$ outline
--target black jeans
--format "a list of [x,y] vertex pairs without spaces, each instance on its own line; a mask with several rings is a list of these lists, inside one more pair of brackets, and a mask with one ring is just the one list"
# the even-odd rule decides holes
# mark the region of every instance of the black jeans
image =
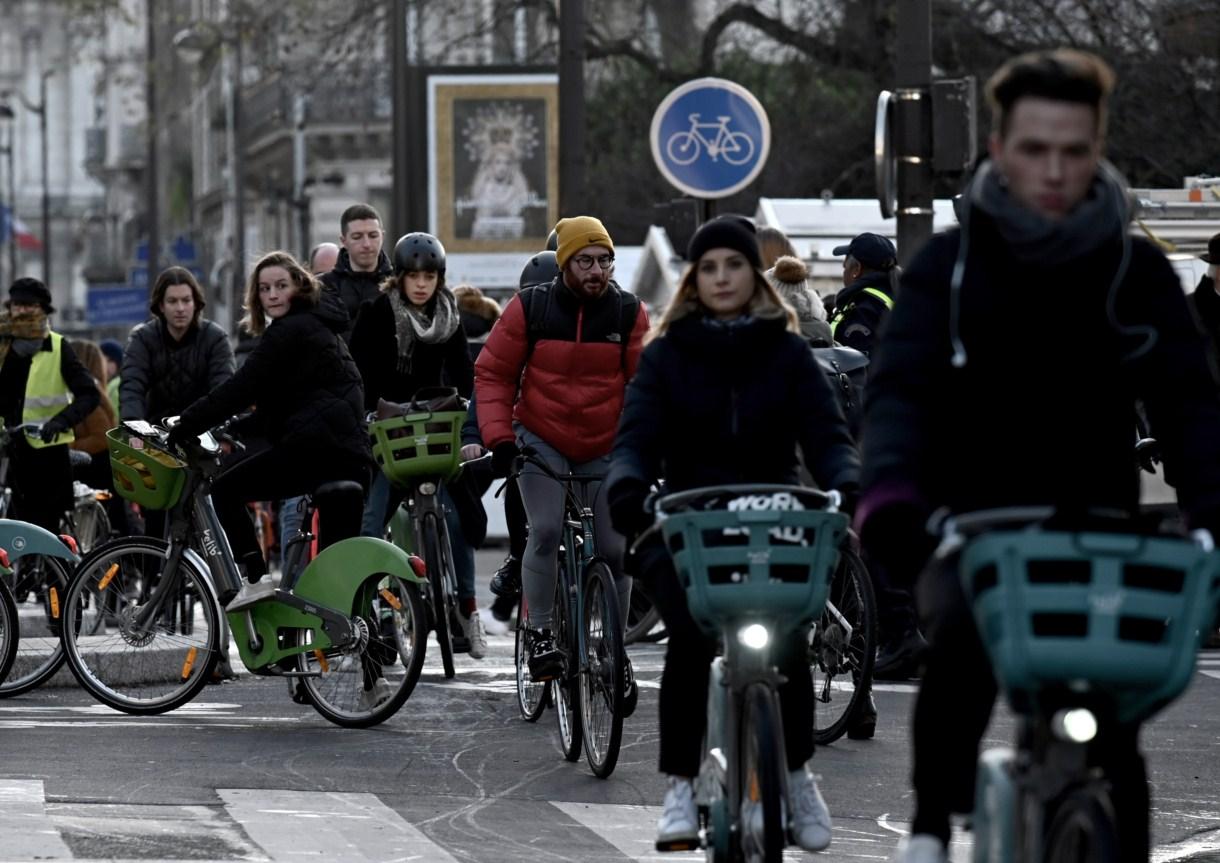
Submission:
[[[247,574],[252,580],[266,571],[258,544],[256,531],[246,505],[250,501],[283,499],[313,493],[318,486],[328,482],[348,480],[357,482],[367,491],[369,480],[368,466],[358,461],[339,459],[277,447],[262,451],[235,464],[214,481],[211,492],[214,505],[236,560],[247,565]],[[362,500],[356,498],[350,506],[332,506],[329,512],[320,512],[318,541],[320,550],[339,540],[360,535]]]
[[[705,726],[710,665],[715,655],[715,642],[704,634],[690,614],[684,589],[679,582],[672,560],[660,540],[644,544],[637,553],[639,574],[650,591],[668,631],[666,659],[661,679],[659,712],[660,738],[659,768],[662,773],[693,778],[698,772]],[[778,689],[788,766],[792,770],[799,768],[813,755],[813,681],[804,637],[782,647],[776,659],[779,670],[788,680]]]
[[[913,713],[913,782],[917,804],[911,833],[928,833],[949,841],[951,813],[969,813],[973,810],[977,760],[981,741],[988,724],[997,693],[997,685],[956,571],[955,557],[942,563],[933,561],[920,578],[916,593],[924,631],[929,644],[925,669]],[[1144,763],[1138,747],[1139,726],[1120,726],[1096,742],[1095,751],[1113,785],[1111,796],[1117,816],[1120,857],[1123,861],[1148,861],[1149,790]]]

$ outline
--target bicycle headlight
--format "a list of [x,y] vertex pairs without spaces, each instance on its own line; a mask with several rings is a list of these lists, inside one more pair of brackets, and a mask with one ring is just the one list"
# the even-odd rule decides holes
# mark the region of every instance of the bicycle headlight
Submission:
[[769,642],[770,634],[767,628],[763,624],[753,623],[740,628],[737,634],[738,641],[744,646],[757,650],[765,648]]
[[1083,708],[1059,710],[1054,716],[1052,722],[1053,733],[1062,740],[1078,743],[1087,743],[1096,737],[1098,726],[1096,718],[1090,710]]
[[435,483],[429,482],[424,482],[419,485],[419,490],[420,494],[427,496],[435,494],[437,489]]

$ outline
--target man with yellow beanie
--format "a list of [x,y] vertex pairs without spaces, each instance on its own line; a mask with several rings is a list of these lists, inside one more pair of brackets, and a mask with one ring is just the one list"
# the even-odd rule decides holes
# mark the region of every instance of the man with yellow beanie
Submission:
[[[493,455],[493,468],[503,475],[510,471],[522,446],[530,446],[558,473],[605,474],[628,382],[634,373],[649,324],[643,304],[613,281],[614,245],[605,227],[596,217],[582,216],[561,219],[556,226],[558,276],[549,284],[527,287],[512,299],[490,333],[476,364],[476,394],[481,435]],[[557,554],[564,511],[564,489],[534,466],[525,465],[518,482],[531,529],[522,564],[522,577],[533,637],[529,666],[533,680],[551,680],[563,672],[563,657],[552,636]],[[613,568],[623,621],[630,597],[631,581],[621,573],[625,539],[611,527],[608,505],[597,484],[588,489],[594,506],[598,552]],[[634,708],[637,691],[629,667],[625,688],[628,715]]]

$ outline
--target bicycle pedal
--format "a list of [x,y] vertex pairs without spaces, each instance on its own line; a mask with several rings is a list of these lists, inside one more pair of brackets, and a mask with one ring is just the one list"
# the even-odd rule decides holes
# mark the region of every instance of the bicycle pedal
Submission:
[[666,840],[656,840],[655,845],[655,850],[662,853],[696,851],[700,849],[701,845],[698,839],[687,839]]

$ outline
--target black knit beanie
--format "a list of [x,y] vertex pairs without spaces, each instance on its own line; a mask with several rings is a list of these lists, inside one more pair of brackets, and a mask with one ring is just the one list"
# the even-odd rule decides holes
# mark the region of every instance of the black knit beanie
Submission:
[[743,215],[727,214],[715,218],[703,224],[692,237],[688,246],[686,258],[692,263],[697,262],[704,253],[715,248],[728,248],[739,252],[747,258],[754,268],[761,269],[761,256],[753,222]]

